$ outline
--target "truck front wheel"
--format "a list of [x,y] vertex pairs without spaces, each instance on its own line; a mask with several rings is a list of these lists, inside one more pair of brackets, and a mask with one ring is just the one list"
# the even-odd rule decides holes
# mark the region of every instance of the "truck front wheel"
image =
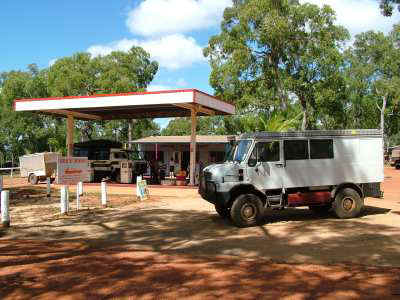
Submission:
[[236,226],[241,227],[245,227],[254,226],[260,223],[262,218],[262,203],[260,199],[256,195],[252,194],[242,194],[237,197],[233,203],[230,213],[233,222]]
[[364,204],[364,200],[360,197],[359,193],[355,190],[351,188],[344,188],[337,193],[334,200],[333,204],[333,208],[337,217],[342,219],[353,218],[359,215],[362,209]]
[[215,209],[216,211],[220,216],[220,217],[224,218],[228,218],[230,215],[230,210],[224,206],[219,205],[215,205]]

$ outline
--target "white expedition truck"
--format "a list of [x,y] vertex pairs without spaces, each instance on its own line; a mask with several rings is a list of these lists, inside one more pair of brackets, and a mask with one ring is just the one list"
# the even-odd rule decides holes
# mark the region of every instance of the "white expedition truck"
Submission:
[[202,198],[214,204],[217,212],[223,217],[230,217],[236,226],[242,227],[255,225],[262,221],[263,213],[266,209],[283,209],[287,207],[308,206],[312,211],[323,212],[332,209],[339,218],[351,218],[359,215],[363,207],[365,197],[383,197],[379,184],[384,180],[383,144],[382,133],[378,130],[330,130],[322,131],[312,131],[277,133],[273,132],[243,133],[228,154],[225,163],[207,166],[200,174],[199,192]]

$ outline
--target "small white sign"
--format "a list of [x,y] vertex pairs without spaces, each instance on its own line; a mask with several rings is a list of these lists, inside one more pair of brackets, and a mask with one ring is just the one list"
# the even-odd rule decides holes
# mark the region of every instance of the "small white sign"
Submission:
[[82,157],[59,157],[57,163],[57,184],[69,185],[76,184],[81,181],[85,181],[87,179],[89,170],[88,169],[88,158]]

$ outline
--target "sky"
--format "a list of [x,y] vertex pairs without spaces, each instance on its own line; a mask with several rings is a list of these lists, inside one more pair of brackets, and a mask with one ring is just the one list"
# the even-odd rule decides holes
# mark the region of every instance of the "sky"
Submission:
[[[126,51],[135,45],[143,47],[160,66],[159,71],[148,90],[156,90],[194,88],[213,94],[213,90],[209,85],[210,67],[201,52],[212,35],[218,34],[224,9],[232,4],[232,0],[120,0],[116,1],[104,0],[73,0],[65,1],[43,0],[30,1],[14,0],[0,0],[0,72],[14,70],[24,70],[30,63],[35,63],[41,68],[47,67],[59,58],[79,52],[86,51],[94,56],[107,54],[114,50]],[[352,37],[360,32],[371,30],[389,32],[393,24],[400,22],[400,16],[397,11],[391,18],[381,16],[377,0],[299,0],[303,3],[308,2],[319,5],[329,4],[337,12],[337,23],[344,26],[349,30]],[[164,128],[170,119],[161,119],[156,122]]]

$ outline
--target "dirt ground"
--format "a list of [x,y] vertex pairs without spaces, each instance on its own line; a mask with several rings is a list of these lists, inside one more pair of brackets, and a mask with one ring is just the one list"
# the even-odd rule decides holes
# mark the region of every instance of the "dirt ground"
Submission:
[[[385,168],[384,199],[366,199],[364,212],[359,219],[340,220],[331,215],[319,216],[306,209],[291,209],[266,213],[264,226],[240,229],[217,216],[212,205],[202,200],[195,189],[164,188],[150,187],[150,198],[144,201],[136,200],[135,187],[109,187],[109,208],[100,208],[100,187],[96,185],[86,186],[80,212],[75,211],[75,199],[71,199],[69,216],[59,216],[59,187],[53,187],[52,198],[45,198],[45,185],[27,186],[24,179],[5,179],[6,187],[11,184],[11,229],[0,229],[0,299],[60,298],[73,299],[123,298],[128,297],[149,299],[158,298],[241,298],[292,299],[331,298],[349,299],[400,298],[400,170]],[[71,186],[70,193],[74,197],[75,191]]]

